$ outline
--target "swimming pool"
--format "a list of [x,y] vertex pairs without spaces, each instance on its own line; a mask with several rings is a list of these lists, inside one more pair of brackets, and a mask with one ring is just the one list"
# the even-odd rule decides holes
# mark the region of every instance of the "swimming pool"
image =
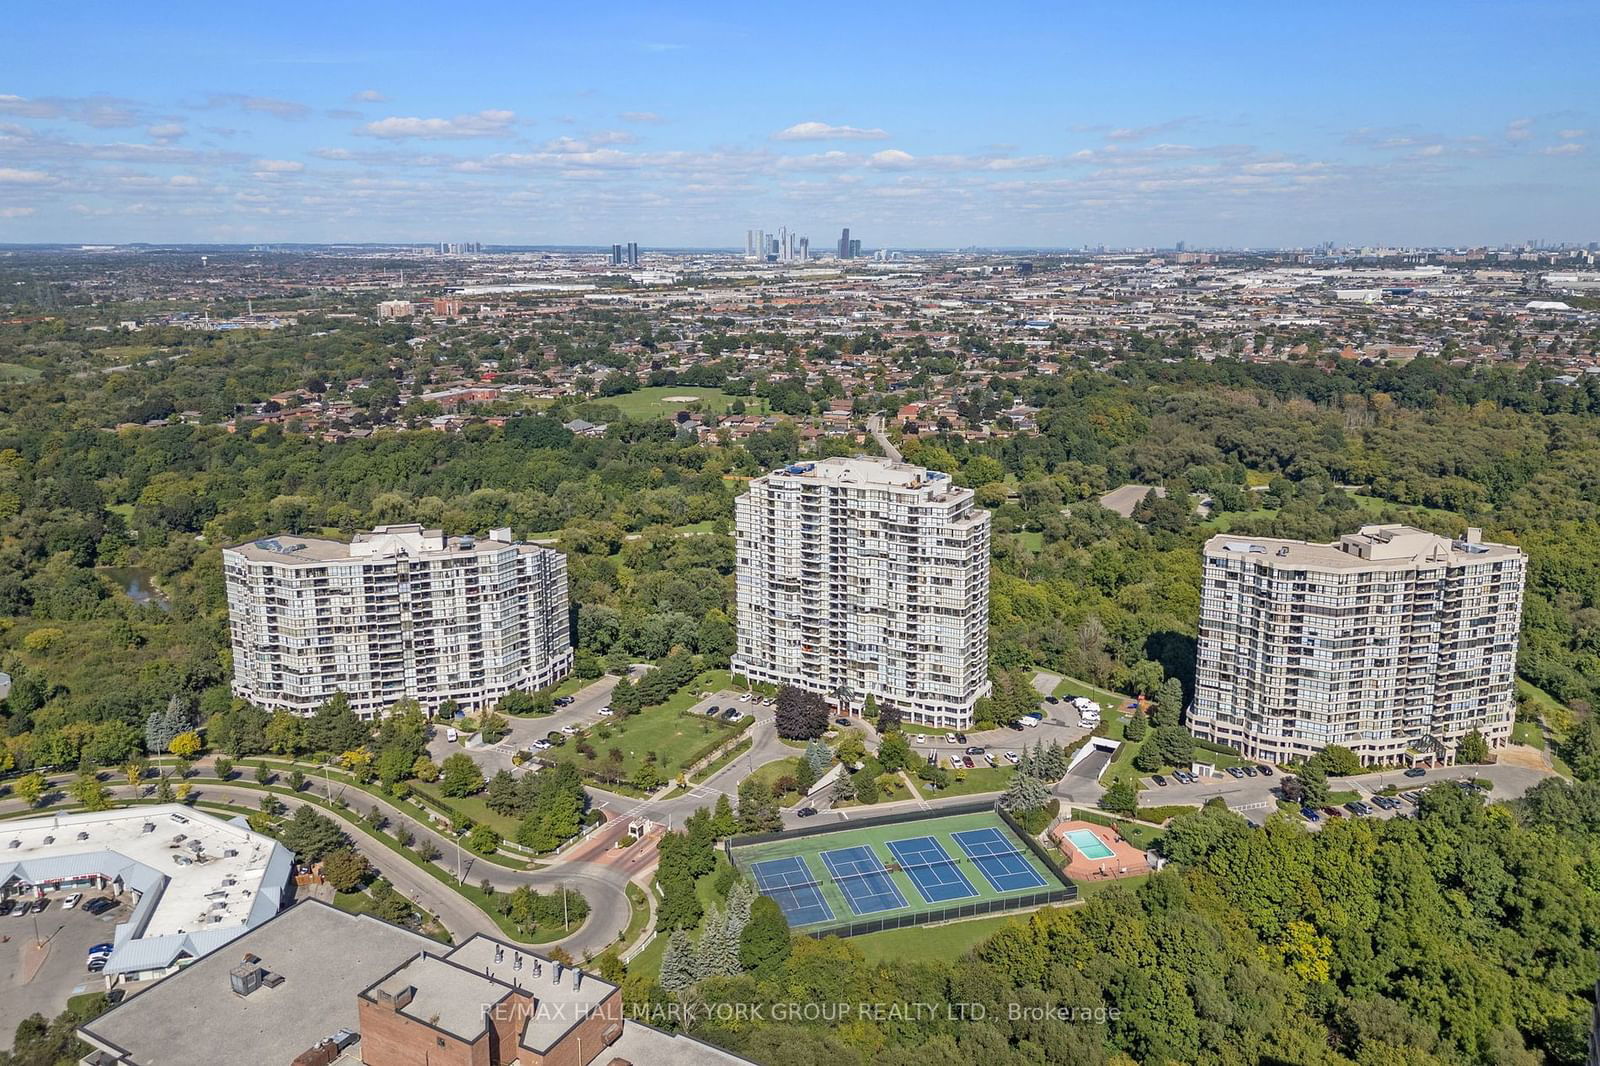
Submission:
[[1113,858],[1114,852],[1093,832],[1086,829],[1069,830],[1065,836],[1084,859],[1099,860]]

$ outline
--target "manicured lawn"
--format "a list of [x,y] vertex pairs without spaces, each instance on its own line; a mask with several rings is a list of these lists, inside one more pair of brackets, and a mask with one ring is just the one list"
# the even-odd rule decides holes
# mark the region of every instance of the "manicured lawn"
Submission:
[[849,943],[861,950],[869,963],[879,963],[891,960],[913,962],[948,962],[986,941],[1009,925],[1027,921],[1026,916],[1000,915],[935,926],[911,927],[858,936],[850,939]]
[[1146,873],[1123,878],[1107,879],[1089,882],[1078,882],[1079,894],[1079,899],[1087,899],[1104,892],[1114,885],[1122,885],[1132,889],[1136,888],[1148,880],[1153,875]]
[[1369,515],[1376,517],[1389,510],[1397,510],[1419,514],[1438,523],[1452,525],[1460,520],[1461,516],[1456,512],[1413,504],[1406,504],[1370,495],[1351,493],[1351,498]]
[[745,739],[701,770],[692,775],[691,781],[697,784],[713,776],[739,757],[750,750],[753,745],[753,740]]
[[[654,763],[665,780],[673,778],[710,745],[733,738],[736,732],[734,726],[708,716],[687,714],[684,709],[698,698],[694,693],[682,693],[667,704],[618,720],[612,719],[602,724],[609,736],[602,736],[602,725],[590,731],[588,739],[596,755],[592,758],[579,755],[575,738],[543,754],[557,761],[573,761],[584,771],[593,772],[606,763],[611,749],[621,749],[623,774],[630,780],[651,754],[655,755]],[[675,701],[683,705],[677,708],[671,706]]]
[[[696,408],[708,413],[725,414],[735,399],[743,399],[747,413],[762,413],[764,401],[755,396],[735,397],[716,389],[696,386],[680,385],[643,388],[631,393],[603,398],[598,402],[617,407],[626,418],[643,419],[668,416],[680,410]],[[676,399],[668,400],[671,397],[685,398],[693,396],[694,400]]]
[[724,523],[716,519],[708,519],[700,522],[674,527],[681,536],[695,536],[722,532]]
[[[749,777],[770,790],[780,778],[795,775],[800,761],[798,757],[777,760],[756,769]],[[778,798],[780,804],[785,805],[799,798],[797,793],[790,792]]]
[[952,778],[949,788],[934,791],[925,782],[918,785],[926,797],[944,797],[970,795],[1002,791],[1007,787],[1015,769],[1006,763],[996,767],[983,766],[969,770],[948,771]]
[[1537,722],[1516,721],[1513,726],[1512,735],[1513,742],[1537,748],[1541,750],[1545,749],[1546,743],[1543,731]]
[[[499,814],[488,808],[481,794],[462,798],[447,797],[440,790],[437,782],[430,783],[414,780],[407,783],[416,792],[424,795],[447,807],[455,810],[472,819],[475,824],[487,825],[506,839],[514,840],[519,823],[517,819]],[[360,801],[356,799],[352,804],[359,807]]]
[[1087,696],[1102,704],[1102,711],[1116,710],[1120,711],[1125,709],[1127,704],[1133,701],[1133,696],[1116,693],[1078,678],[1063,676],[1063,679],[1052,694],[1063,700],[1077,696]]

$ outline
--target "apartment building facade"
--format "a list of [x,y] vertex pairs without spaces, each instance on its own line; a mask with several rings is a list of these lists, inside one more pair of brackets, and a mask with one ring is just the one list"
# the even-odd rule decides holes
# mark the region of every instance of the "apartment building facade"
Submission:
[[754,680],[818,691],[842,709],[861,711],[869,694],[880,705],[896,705],[908,721],[959,728],[971,726],[975,701],[987,694],[990,515],[975,504],[972,490],[955,487],[945,474],[890,460],[856,457],[793,464],[756,479],[735,505],[737,573],[737,647],[732,670]]
[[1508,742],[1515,712],[1514,677],[1527,559],[1517,547],[1483,542],[1476,528],[1457,541],[1403,525],[1373,525],[1330,544],[1220,536],[1206,542],[1195,693],[1187,720],[1195,736],[1234,747],[1248,757],[1283,763],[1337,744],[1354,750],[1365,764],[1452,763],[1461,738],[1476,729],[1496,748]]
[[284,535],[223,550],[223,563],[230,618],[235,694],[263,708],[307,714],[341,690],[362,717],[379,716],[400,699],[414,699],[430,712],[449,699],[468,710],[491,706],[509,691],[543,688],[565,677],[572,664],[565,557],[558,552],[512,541],[509,529],[492,530],[486,538],[455,537],[411,524],[383,526],[356,536],[351,543]]

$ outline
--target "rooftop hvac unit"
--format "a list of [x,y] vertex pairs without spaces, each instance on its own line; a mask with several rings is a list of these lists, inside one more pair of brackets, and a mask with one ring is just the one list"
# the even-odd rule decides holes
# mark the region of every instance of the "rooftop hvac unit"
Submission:
[[263,973],[262,969],[257,965],[248,963],[237,967],[230,971],[230,986],[235,994],[241,996],[248,996],[261,986]]

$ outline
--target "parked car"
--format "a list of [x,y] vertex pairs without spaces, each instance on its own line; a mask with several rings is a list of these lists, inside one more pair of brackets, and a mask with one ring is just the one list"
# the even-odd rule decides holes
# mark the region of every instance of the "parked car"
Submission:
[[1269,764],[1258,764],[1256,768],[1263,776],[1270,777],[1274,776],[1274,770]]
[[711,705],[705,712],[707,716],[715,716],[721,713],[721,708],[717,705]]
[[0,918],[9,915],[13,910],[15,906],[15,902],[9,899],[0,900]]
[[86,967],[86,971],[90,973],[98,973],[102,972],[109,958],[109,954],[105,956],[97,956],[87,961]]
[[550,749],[552,746],[549,740],[541,739],[535,741],[532,746],[536,750],[542,751]]
[[1228,767],[1226,772],[1236,779],[1243,779],[1244,775],[1243,771],[1238,767]]
[[1007,761],[1015,765],[1020,761],[1019,757],[1015,751],[1007,751],[1003,753]]
[[966,748],[964,753],[971,755],[981,755],[986,751],[983,747],[974,745]]
[[32,904],[30,900],[23,899],[16,902],[15,909],[12,913],[17,917],[26,917],[32,913]]
[[796,813],[797,817],[802,818],[807,818],[816,815],[818,812],[816,808],[812,806],[807,806],[799,809]]
[[1410,767],[1404,771],[1404,776],[1408,778],[1420,778],[1426,776],[1426,770],[1421,767]]
[[1303,818],[1309,822],[1320,822],[1320,817],[1315,808],[1308,806],[1302,806],[1299,812]]
[[852,723],[848,717],[839,717],[834,720],[837,725],[845,727],[849,727]]
[[47,898],[41,898],[32,903],[32,914],[43,914],[48,908],[51,901]]
[[82,892],[74,892],[66,897],[62,902],[63,909],[69,910],[76,909],[83,899]]
[[968,769],[974,768],[975,764],[973,760],[970,756],[962,756],[961,761],[964,767]]
[[961,758],[953,754],[947,756],[947,757],[952,769],[956,769],[958,770],[962,768],[962,763]]
[[102,954],[109,955],[113,950],[114,945],[109,942],[106,942],[94,945],[87,949],[86,954],[91,957]]
[[1326,806],[1321,808],[1321,812],[1326,816],[1330,818],[1343,818],[1344,814],[1339,808],[1331,806]]
[[456,729],[452,728],[447,728],[446,735],[447,742],[453,744],[458,742],[459,735]]
[[599,708],[598,714],[602,717],[611,717],[614,713],[613,709],[610,705]]
[[1353,800],[1344,804],[1345,809],[1359,816],[1365,816],[1372,814],[1372,808],[1367,804],[1359,800]]
[[1152,781],[1159,787],[1167,787],[1168,783],[1167,779],[1163,775],[1157,774],[1152,776]]
[[965,733],[958,732],[953,735],[952,739],[957,743],[962,744],[967,744],[968,739]]
[[1021,720],[1007,723],[1007,727],[1013,731],[1021,732],[1025,727]]
[[734,708],[730,708],[723,712],[723,718],[728,721],[737,721],[741,716],[741,712]]
[[97,897],[90,900],[83,905],[83,910],[89,914],[97,916],[115,909],[119,904],[115,899],[106,897]]
[[580,727],[570,724],[562,727],[561,732],[566,735],[570,736],[577,735],[580,731]]
[[914,734],[912,738],[913,743],[920,745],[925,745],[928,741],[928,737],[924,734]]
[[1252,778],[1257,777],[1257,770],[1252,766],[1247,766],[1242,768],[1241,769],[1245,777]]
[[991,767],[993,767],[997,765],[995,757],[991,754],[985,753],[982,757],[987,764]]
[[1061,702],[1058,697],[1052,695],[1045,697],[1045,702],[1052,705],[1057,705]]

